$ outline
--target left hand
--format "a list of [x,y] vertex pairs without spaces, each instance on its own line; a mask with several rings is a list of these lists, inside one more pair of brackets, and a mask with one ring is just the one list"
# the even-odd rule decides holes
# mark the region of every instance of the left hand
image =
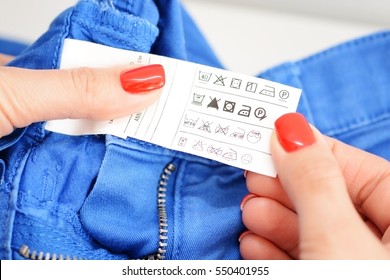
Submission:
[[13,59],[13,56],[11,56],[3,54],[0,53],[0,66],[7,64],[9,62]]
[[[110,68],[90,68],[86,67],[62,70],[34,70],[12,67],[0,66],[0,137],[11,133],[14,128],[24,127],[34,122],[69,118],[80,119],[107,120],[127,116],[142,111],[158,99],[165,83],[165,73],[162,65],[153,65],[141,66],[133,65]],[[3,63],[7,61],[12,57],[2,56]]]
[[[249,230],[240,237],[240,248],[243,258],[248,259],[390,259],[390,163],[386,160],[322,135],[315,129],[311,129],[297,113],[281,117],[288,132],[287,137],[294,138],[294,128],[301,121],[308,137],[303,141],[295,138],[296,148],[288,141],[283,141],[281,136],[274,133],[271,142],[271,151],[278,174],[278,178],[272,178],[249,172],[246,177],[248,190],[252,194],[244,199],[242,205],[243,222]],[[290,122],[284,122],[289,118]]]

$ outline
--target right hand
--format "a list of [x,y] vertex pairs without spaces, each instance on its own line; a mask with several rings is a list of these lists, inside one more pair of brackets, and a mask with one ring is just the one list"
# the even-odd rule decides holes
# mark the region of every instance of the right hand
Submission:
[[240,245],[242,256],[249,259],[390,259],[390,163],[386,160],[322,135],[316,129],[312,129],[302,115],[293,113],[282,116],[275,124],[275,130],[271,142],[272,155],[279,176],[275,179],[250,172],[247,173],[247,186],[252,195],[242,203],[243,220],[249,231],[242,235]]

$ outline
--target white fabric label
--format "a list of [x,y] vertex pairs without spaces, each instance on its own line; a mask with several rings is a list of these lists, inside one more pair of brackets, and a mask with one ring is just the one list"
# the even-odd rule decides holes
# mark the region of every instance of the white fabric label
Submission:
[[110,134],[124,138],[131,137],[165,147],[214,160],[243,169],[274,177],[276,173],[270,154],[270,136],[274,128],[274,123],[277,118],[286,113],[296,111],[302,90],[267,80],[197,64],[155,55],[117,49],[79,40],[65,39],[61,63],[61,68],[71,68],[83,66],[94,67],[107,67],[126,64],[162,64],[166,73],[166,83],[159,101],[142,112],[123,118],[105,121],[75,120],[57,120],[47,122],[46,129],[55,132],[73,135],[98,134]]

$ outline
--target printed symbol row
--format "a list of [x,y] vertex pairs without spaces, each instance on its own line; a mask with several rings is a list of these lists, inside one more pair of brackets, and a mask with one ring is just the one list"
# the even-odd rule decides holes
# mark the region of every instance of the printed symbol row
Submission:
[[[249,117],[251,115],[252,109],[253,111],[253,115],[260,120],[266,119],[267,115],[267,114],[266,110],[262,107],[258,107],[254,109],[254,111],[252,107],[253,106],[246,105],[242,105],[240,109],[238,110],[237,115],[245,117]],[[223,111],[229,113],[234,113],[237,108],[237,103],[233,101],[225,100],[223,104]],[[207,106],[207,108],[212,108],[218,110],[219,110],[220,106],[220,103],[221,99],[216,99],[218,98],[214,97],[213,98],[209,96],[210,101],[208,101]],[[206,95],[203,95],[195,93],[193,95],[193,99],[192,103],[193,105],[202,106]]]
[[[209,72],[199,71],[199,76],[198,78],[200,82],[204,82],[208,83],[211,82],[215,85],[222,86],[230,86],[230,88],[237,89],[245,88],[245,91],[252,93],[256,93],[258,89],[258,83],[251,81],[244,83],[242,79],[237,78],[233,78],[229,79],[227,76],[214,74]],[[276,90],[274,86],[265,85],[259,92],[259,94],[271,97],[276,97]],[[285,100],[289,98],[289,92],[286,90],[280,90],[278,94],[278,98]]]
[[183,126],[189,128],[197,129],[204,132],[209,133],[219,134],[223,136],[234,138],[239,140],[243,140],[246,136],[247,142],[254,144],[258,143],[261,139],[261,135],[260,131],[256,130],[252,130],[247,133],[243,128],[236,127],[233,131],[230,126],[222,126],[221,124],[217,124],[213,125],[213,122],[206,121],[202,120],[199,122],[200,118],[192,119],[185,115],[185,120],[184,118]]
[[[229,161],[233,161],[233,162],[237,161],[239,157],[237,151],[234,151],[236,150],[230,148],[226,150],[218,146],[214,145],[210,145],[205,142],[206,141],[201,140],[197,140],[192,144],[191,148],[199,152],[204,152],[210,155],[211,156],[217,157],[221,157],[226,160]],[[251,163],[253,158],[250,154],[243,154],[240,159],[242,163],[246,164],[250,164]],[[188,143],[188,138],[184,137],[180,137],[178,144],[178,146],[182,147],[186,147]]]

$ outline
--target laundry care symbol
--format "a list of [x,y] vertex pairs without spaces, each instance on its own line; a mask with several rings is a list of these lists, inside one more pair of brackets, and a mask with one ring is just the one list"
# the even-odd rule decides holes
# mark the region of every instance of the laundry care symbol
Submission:
[[209,82],[212,75],[212,73],[201,71],[199,71],[199,81],[205,82]]
[[190,118],[186,115],[185,116],[183,125],[186,127],[193,128],[194,128],[199,120],[199,118],[196,119]]
[[200,130],[208,133],[211,133],[211,126],[212,122],[207,121],[203,121],[202,119],[203,124],[197,128]]
[[210,102],[207,106],[207,108],[214,108],[218,110],[219,110],[219,107],[218,102],[222,99],[218,99],[218,101],[215,97],[213,98],[210,97],[211,101]]
[[223,111],[231,113],[233,113],[236,105],[236,102],[226,100],[224,104]]
[[197,94],[198,93],[193,93],[193,99],[192,104],[199,106],[202,106],[203,101],[205,97],[205,95]]
[[246,91],[248,92],[255,93],[257,89],[257,83],[252,82],[248,82],[246,86]]
[[227,135],[229,130],[229,126],[223,127],[219,124],[218,124],[215,129],[215,134],[221,134],[226,136]]
[[240,88],[242,81],[241,79],[233,78],[231,82],[231,83],[230,87],[236,89],[240,89]]
[[215,85],[224,86],[225,86],[225,80],[228,78],[221,75],[214,75],[216,76],[216,80],[214,82]]

